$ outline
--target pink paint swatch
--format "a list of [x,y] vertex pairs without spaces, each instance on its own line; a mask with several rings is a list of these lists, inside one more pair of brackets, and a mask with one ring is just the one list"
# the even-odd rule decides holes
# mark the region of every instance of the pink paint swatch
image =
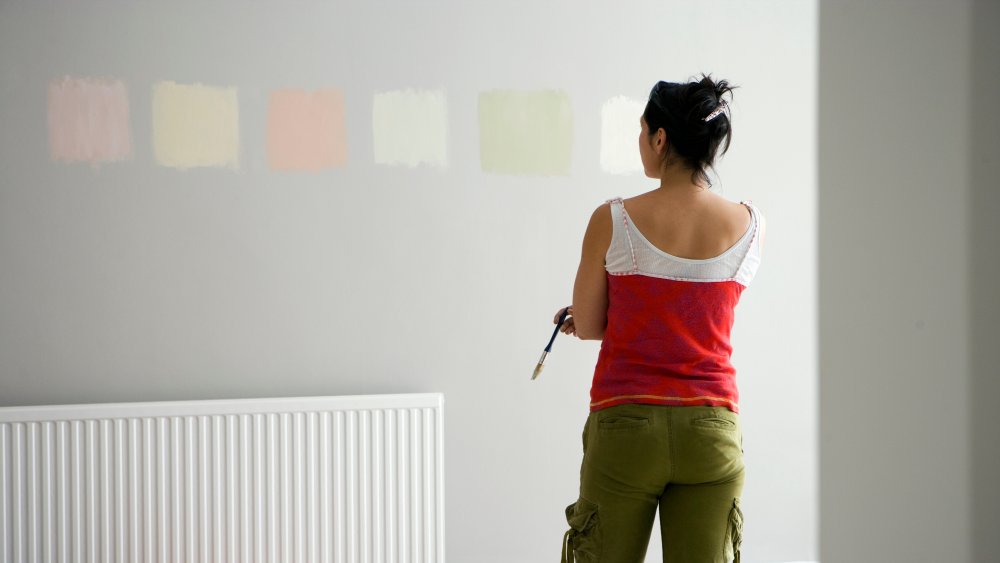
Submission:
[[344,119],[344,94],[338,90],[320,90],[312,92],[288,89],[275,91],[270,94],[267,118],[267,153],[269,165],[272,169],[285,170],[316,170],[344,165],[346,161],[346,135]]
[[129,124],[129,107],[127,89],[121,81],[92,78],[72,78],[68,76],[50,83],[48,94],[48,120],[51,158],[58,161],[99,163],[123,160],[131,156],[132,151]]

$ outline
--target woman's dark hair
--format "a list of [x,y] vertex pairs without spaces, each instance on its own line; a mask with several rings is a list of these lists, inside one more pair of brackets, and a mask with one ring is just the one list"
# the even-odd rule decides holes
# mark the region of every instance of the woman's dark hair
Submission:
[[661,127],[665,130],[668,143],[667,159],[671,154],[692,170],[692,181],[698,183],[699,178],[712,186],[706,170],[714,167],[718,148],[724,138],[725,142],[722,154],[728,151],[732,135],[730,118],[725,111],[707,122],[703,119],[718,108],[724,95],[728,93],[732,98],[732,90],[739,86],[732,86],[725,80],[713,81],[711,77],[702,73],[700,80],[684,83],[659,82],[653,87],[643,115],[652,137]]

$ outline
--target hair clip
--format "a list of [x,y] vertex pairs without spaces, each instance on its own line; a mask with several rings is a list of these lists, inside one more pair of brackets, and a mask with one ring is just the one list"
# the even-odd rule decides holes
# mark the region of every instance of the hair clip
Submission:
[[718,105],[716,109],[704,118],[703,117],[703,121],[709,121],[721,114],[728,105],[728,104],[725,100],[721,100]]

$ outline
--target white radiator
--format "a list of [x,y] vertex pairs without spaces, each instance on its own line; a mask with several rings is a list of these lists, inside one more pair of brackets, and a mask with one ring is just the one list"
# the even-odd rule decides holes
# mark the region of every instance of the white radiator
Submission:
[[440,394],[397,395],[105,404],[0,408],[0,560],[4,563],[66,562],[223,563],[303,562],[370,563],[444,563],[443,398]]

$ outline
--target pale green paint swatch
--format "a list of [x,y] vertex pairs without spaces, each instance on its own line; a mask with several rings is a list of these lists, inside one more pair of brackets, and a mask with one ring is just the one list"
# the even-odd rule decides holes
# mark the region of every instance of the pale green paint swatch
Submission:
[[480,156],[482,171],[505,174],[544,175],[569,175],[572,149],[573,123],[569,97],[565,92],[556,90],[528,91],[495,90],[479,93]]

